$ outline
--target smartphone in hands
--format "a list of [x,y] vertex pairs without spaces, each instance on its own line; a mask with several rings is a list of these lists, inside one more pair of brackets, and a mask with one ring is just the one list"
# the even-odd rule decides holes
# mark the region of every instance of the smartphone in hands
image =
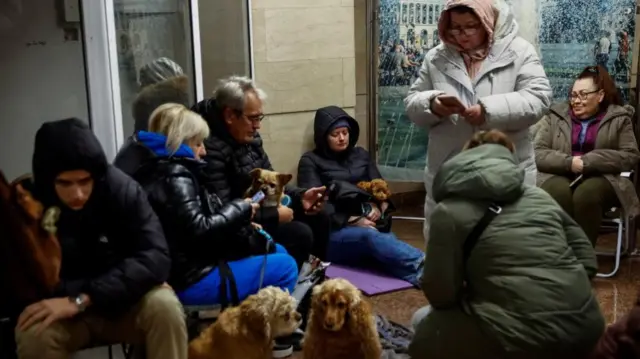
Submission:
[[571,188],[575,188],[582,180],[583,179],[583,175],[581,173],[575,180],[570,183],[569,187]]
[[455,96],[447,95],[441,95],[443,96],[438,96],[438,99],[442,105],[443,105],[450,108],[455,108],[460,113],[464,112],[467,108],[460,100],[460,99]]
[[259,191],[251,198],[251,202],[254,203],[260,203],[265,197],[265,195],[263,191]]
[[335,183],[331,183],[326,189],[323,195],[315,201],[311,208],[315,207],[325,200],[326,199],[330,198],[330,197],[335,190],[336,189],[336,185]]

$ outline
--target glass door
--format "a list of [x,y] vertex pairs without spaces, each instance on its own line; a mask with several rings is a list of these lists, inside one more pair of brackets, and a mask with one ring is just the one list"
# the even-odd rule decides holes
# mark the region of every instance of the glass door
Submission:
[[[188,88],[175,90],[181,91],[186,90],[186,98],[189,104],[195,103],[196,96],[193,42],[190,0],[114,0],[114,11],[117,52],[123,131],[125,137],[134,132],[134,123],[142,121],[146,123],[147,119],[141,118],[147,111],[139,111],[135,108],[136,100],[145,101],[138,96],[149,86],[162,90],[157,84],[179,76],[188,80]],[[153,94],[153,92],[146,92],[143,96]]]
[[197,0],[82,0],[85,34],[90,104],[93,130],[101,140],[110,159],[114,157],[126,137],[133,134],[136,122],[145,125],[150,109],[144,108],[146,98],[155,91],[165,91],[168,86],[182,93],[174,101],[191,104],[202,98],[202,85],[200,55],[200,44]]

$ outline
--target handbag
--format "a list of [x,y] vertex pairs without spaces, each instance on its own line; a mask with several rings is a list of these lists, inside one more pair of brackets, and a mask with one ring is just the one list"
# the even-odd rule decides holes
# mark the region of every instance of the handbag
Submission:
[[332,181],[329,187],[334,189],[329,194],[329,200],[331,201],[338,212],[349,214],[351,216],[358,216],[363,214],[363,204],[375,201],[372,195],[353,184],[345,181]]
[[[349,222],[351,224],[368,215],[372,209],[367,203],[380,203],[372,195],[352,183],[344,181],[332,181],[330,186],[334,189],[329,195],[329,199],[334,205],[337,212],[346,213],[351,217],[355,216],[357,218]],[[392,219],[391,213],[396,209],[389,201],[389,205],[381,217],[376,223],[376,229],[380,232],[387,233],[391,231]]]

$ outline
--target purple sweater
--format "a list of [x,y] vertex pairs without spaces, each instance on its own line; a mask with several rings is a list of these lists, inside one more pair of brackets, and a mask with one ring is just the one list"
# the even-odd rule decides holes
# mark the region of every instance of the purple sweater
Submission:
[[581,156],[584,154],[589,152],[594,149],[600,121],[604,118],[606,112],[602,112],[591,118],[583,120],[577,118],[570,109],[570,114],[572,125],[572,156]]

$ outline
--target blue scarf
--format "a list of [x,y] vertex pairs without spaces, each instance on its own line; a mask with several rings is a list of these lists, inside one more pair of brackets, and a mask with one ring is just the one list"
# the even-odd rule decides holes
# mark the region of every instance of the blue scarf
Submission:
[[181,144],[177,150],[173,154],[167,147],[167,137],[162,134],[144,131],[138,131],[137,136],[138,140],[158,156],[161,157],[180,157],[195,158],[195,155],[192,149],[184,144]]

